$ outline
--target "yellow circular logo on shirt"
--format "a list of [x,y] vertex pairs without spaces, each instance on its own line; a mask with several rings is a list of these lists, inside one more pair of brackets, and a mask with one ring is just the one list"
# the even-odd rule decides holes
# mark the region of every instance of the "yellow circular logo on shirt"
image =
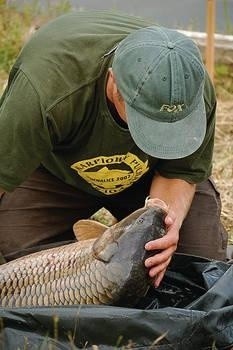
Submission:
[[127,153],[126,155],[99,156],[97,157],[77,162],[71,165],[71,168],[78,172],[78,174],[94,188],[99,191],[106,195],[110,195],[118,193],[129,187],[136,181],[144,174],[148,171],[148,159],[144,162],[140,160],[137,156],[131,153]]

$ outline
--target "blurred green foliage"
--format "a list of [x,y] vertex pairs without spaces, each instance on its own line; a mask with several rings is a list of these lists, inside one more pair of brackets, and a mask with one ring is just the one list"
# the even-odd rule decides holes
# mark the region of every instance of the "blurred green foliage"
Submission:
[[46,1],[43,7],[40,5],[39,1],[35,1],[29,4],[26,3],[18,9],[16,5],[8,4],[8,0],[0,0],[0,74],[8,73],[14,61],[22,46],[36,27],[41,24],[66,12],[70,11],[71,7],[70,2],[67,0],[57,1],[56,4],[52,4],[51,0]]
[[222,0],[223,4],[223,8],[225,23],[225,33],[229,35],[232,34],[233,34],[233,26],[230,13],[229,6],[229,0]]
[[233,64],[220,64],[220,63],[215,65],[215,84],[219,86],[222,86],[225,90],[231,94],[233,94]]
[[6,0],[0,0],[0,53],[0,72],[3,71],[7,72],[11,66],[17,54],[22,46],[24,34],[28,29],[30,27],[31,19],[26,11],[22,13],[17,12],[17,10],[13,7],[8,7]]

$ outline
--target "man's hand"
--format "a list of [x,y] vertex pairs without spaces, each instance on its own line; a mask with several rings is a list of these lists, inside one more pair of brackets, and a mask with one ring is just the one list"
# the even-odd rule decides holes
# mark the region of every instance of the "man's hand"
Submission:
[[162,252],[157,253],[153,256],[145,260],[145,265],[149,270],[149,275],[153,280],[155,288],[159,286],[173,255],[176,250],[178,242],[179,236],[179,230],[180,228],[178,224],[174,213],[169,211],[165,218],[165,222],[167,229],[167,234],[163,237],[149,242],[145,245],[145,249],[149,251],[158,250]]
[[149,242],[144,246],[147,251],[160,250],[156,254],[145,261],[145,265],[149,270],[149,276],[153,279],[155,287],[158,287],[162,279],[174,253],[177,247],[179,238],[179,231],[185,217],[190,207],[195,191],[195,185],[180,179],[169,179],[157,174],[153,178],[149,194],[151,199],[156,198],[165,202],[168,207],[168,213],[165,219],[165,223],[167,228],[167,234],[162,238]]

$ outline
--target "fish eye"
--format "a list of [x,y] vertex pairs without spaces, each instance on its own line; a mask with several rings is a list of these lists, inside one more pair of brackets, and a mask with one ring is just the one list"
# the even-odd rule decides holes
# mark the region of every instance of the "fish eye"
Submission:
[[144,222],[144,218],[139,218],[138,221],[138,223],[143,223]]

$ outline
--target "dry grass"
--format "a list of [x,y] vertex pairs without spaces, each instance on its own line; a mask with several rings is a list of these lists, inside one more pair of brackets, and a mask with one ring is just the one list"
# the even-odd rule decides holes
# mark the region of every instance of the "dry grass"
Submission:
[[213,174],[216,182],[221,193],[222,203],[222,220],[225,227],[229,234],[229,241],[233,244],[233,214],[232,216],[233,202],[233,112],[233,95],[228,93],[221,88],[220,95],[218,99],[218,107],[215,142],[214,159]]

